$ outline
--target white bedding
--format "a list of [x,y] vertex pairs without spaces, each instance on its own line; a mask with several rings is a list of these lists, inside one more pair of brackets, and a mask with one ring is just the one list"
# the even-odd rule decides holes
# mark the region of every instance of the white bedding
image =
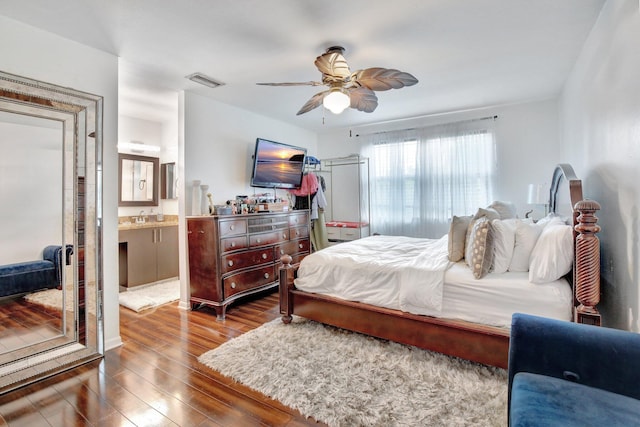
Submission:
[[521,312],[566,320],[571,320],[572,291],[569,283],[564,279],[544,284],[529,283],[527,272],[491,273],[481,279],[475,279],[471,271],[464,262],[450,263],[447,257],[447,235],[440,239],[421,239],[393,236],[373,236],[335,245],[309,255],[302,261],[295,284],[298,289],[412,313],[443,318],[458,319],[495,326],[510,328],[512,313]]

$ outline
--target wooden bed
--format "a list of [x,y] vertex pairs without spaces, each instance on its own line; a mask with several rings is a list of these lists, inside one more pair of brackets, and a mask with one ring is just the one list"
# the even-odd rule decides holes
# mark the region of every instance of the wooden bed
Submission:
[[[282,259],[283,265],[280,270],[280,309],[284,323],[290,323],[294,315],[353,331],[462,358],[484,364],[506,368],[508,363],[509,330],[465,321],[445,319],[407,313],[402,311],[349,301],[296,289],[294,282],[299,264],[291,265],[291,257],[284,255]],[[595,235],[599,230],[594,212],[601,208],[595,201],[583,200],[581,181],[576,177],[571,165],[561,164],[555,168],[550,189],[550,211],[562,214],[570,214],[573,219],[575,248],[574,267],[569,278],[573,285],[574,305],[573,315],[574,321],[600,325],[600,315],[595,307],[599,301],[600,285],[599,241]]]

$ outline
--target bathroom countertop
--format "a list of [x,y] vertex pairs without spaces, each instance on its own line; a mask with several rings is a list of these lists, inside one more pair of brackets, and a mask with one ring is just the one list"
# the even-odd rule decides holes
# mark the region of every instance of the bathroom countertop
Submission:
[[129,230],[145,228],[154,228],[161,227],[178,226],[178,220],[166,220],[164,221],[148,221],[144,223],[127,222],[119,223],[118,228],[119,231],[124,230]]

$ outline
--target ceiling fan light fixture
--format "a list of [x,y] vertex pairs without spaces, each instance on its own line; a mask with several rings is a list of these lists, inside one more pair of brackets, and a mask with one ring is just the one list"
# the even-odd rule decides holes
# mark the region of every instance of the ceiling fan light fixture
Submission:
[[344,89],[335,87],[330,89],[329,93],[323,98],[323,103],[324,107],[331,111],[332,113],[337,114],[341,113],[350,106],[350,98],[348,94]]

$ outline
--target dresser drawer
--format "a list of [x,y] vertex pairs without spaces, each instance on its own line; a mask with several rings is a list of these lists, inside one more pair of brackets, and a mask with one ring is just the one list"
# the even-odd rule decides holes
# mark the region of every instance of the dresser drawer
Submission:
[[247,240],[246,236],[240,236],[238,237],[230,237],[221,239],[221,248],[222,252],[226,252],[238,250],[243,249],[248,247]]
[[290,228],[289,233],[291,239],[295,239],[308,237],[309,235],[309,227],[307,226],[304,226],[300,227]]
[[234,274],[223,279],[223,285],[225,298],[227,298],[234,294],[250,290],[254,288],[272,283],[277,280],[277,278],[274,265],[271,265],[240,273]]
[[246,251],[245,252],[228,254],[221,257],[221,270],[223,274],[226,273],[256,265],[274,262],[274,251],[272,247],[267,247],[262,249]]
[[302,252],[308,252],[310,246],[309,239],[301,239],[297,241],[293,241],[281,244],[276,247],[276,260],[279,260],[281,256],[286,254],[292,256],[295,254]]
[[219,222],[219,229],[221,237],[243,234],[247,233],[247,223],[245,219],[234,219],[232,220],[225,220]]
[[308,214],[307,212],[304,212],[300,213],[293,213],[289,215],[289,225],[293,227],[297,226],[308,225],[309,219]]
[[341,239],[340,234],[340,228],[336,227],[326,227],[327,235],[328,239],[331,240],[339,240]]
[[255,247],[274,244],[285,241],[289,239],[289,229],[282,229],[284,230],[273,231],[275,232],[265,233],[253,234],[249,236],[249,247]]

